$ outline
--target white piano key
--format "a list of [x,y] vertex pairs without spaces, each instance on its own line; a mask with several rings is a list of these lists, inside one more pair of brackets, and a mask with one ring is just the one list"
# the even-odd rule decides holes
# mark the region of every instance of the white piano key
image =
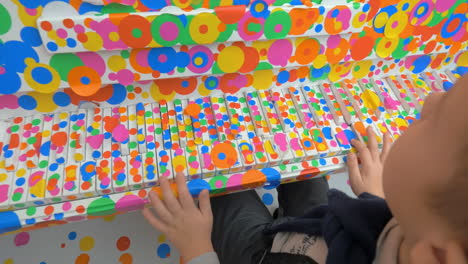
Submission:
[[197,140],[195,137],[195,131],[194,133],[195,128],[193,127],[192,118],[187,112],[187,110],[188,100],[184,99],[180,100],[180,105],[182,109],[182,113],[181,117],[178,115],[179,122],[182,117],[183,119],[183,124],[179,124],[184,127],[186,132],[187,142],[187,146],[192,146],[192,147],[196,144],[200,144],[202,140],[201,139]]
[[98,195],[98,192],[96,186],[96,177],[97,179],[96,172],[96,161],[94,160],[84,162],[80,163],[80,181],[79,191],[82,197],[92,197]]
[[5,149],[7,144],[8,146],[7,138],[8,140],[8,134],[7,130],[9,126],[9,125],[8,121],[4,120],[0,120],[0,131],[2,131],[2,133],[0,133],[0,167],[5,167],[4,155],[4,147]]
[[31,122],[32,123],[28,124],[28,128],[23,131],[23,137],[25,138],[26,146],[23,152],[24,156],[19,157],[20,161],[26,163],[26,167],[30,169],[38,167],[38,158],[40,154],[39,149],[42,144],[43,118],[45,117],[41,114],[37,114],[31,117]]
[[154,149],[148,149],[148,151],[141,155],[144,155],[143,172],[143,182],[145,187],[152,187],[158,185],[158,174],[159,176],[158,169],[158,161],[156,155],[156,150]]
[[[238,103],[239,107],[238,111],[240,112],[238,119],[242,119],[241,122],[245,128],[241,133],[243,133],[242,136],[249,139],[254,149],[254,155],[256,163],[256,168],[259,169],[264,167],[268,167],[270,161],[268,153],[265,150],[263,140],[256,132],[255,127],[251,113],[249,108],[247,104],[247,99],[241,96],[237,98]],[[228,98],[231,98],[226,96],[226,101],[229,108],[229,102]]]
[[85,109],[79,109],[78,111],[70,115],[70,135],[69,133],[70,139],[68,154],[68,161],[79,162],[84,161],[85,157],[84,149],[86,126],[86,113],[87,113]]
[[237,147],[236,151],[237,150],[241,158],[242,164],[242,168],[244,168],[244,170],[249,170],[256,167],[257,165],[254,155],[254,147],[249,140],[241,139],[237,139],[239,140],[233,140]]
[[105,195],[113,192],[112,185],[112,164],[111,159],[98,159],[96,162],[96,189],[99,195]]
[[16,169],[20,168],[24,168],[28,169],[28,166],[26,162],[27,161],[28,141],[29,137],[30,139],[32,132],[31,134],[30,130],[32,126],[31,122],[33,117],[31,116],[25,116],[21,125],[22,127],[20,135],[19,133],[20,139],[20,141],[18,150],[16,153],[16,158],[15,165],[13,165],[14,163],[13,163],[9,165],[15,166]]
[[[164,131],[162,122],[160,104],[154,103],[150,105],[145,105],[146,112],[148,113],[147,119],[151,118],[150,114],[152,113],[154,128],[153,130],[155,146],[155,152],[158,164],[158,177],[165,177],[169,179],[174,179],[173,169],[172,166],[171,149],[165,147],[172,147],[172,144],[170,140],[170,133],[166,135],[167,139],[164,142]],[[148,133],[151,133],[151,128],[148,132],[147,128]],[[168,126],[164,127],[168,130]],[[166,142],[167,146],[163,146]],[[167,122],[169,120],[164,120]],[[148,126],[148,121],[146,123]]]
[[18,117],[11,120],[11,121],[7,130],[6,129],[8,146],[4,152],[3,155],[5,159],[5,169],[8,171],[14,171],[18,169],[18,165],[19,161],[18,158],[20,154],[21,150],[22,143],[24,139],[22,136],[25,122],[27,122],[27,119],[22,117]]
[[56,114],[54,116],[52,131],[51,143],[51,147],[49,155],[49,166],[53,164],[64,164],[69,160],[67,160],[69,148],[70,141],[69,137],[70,133],[69,134],[70,125],[69,114],[65,112],[64,113]]
[[102,147],[104,139],[104,133],[105,133],[103,125],[102,116],[102,109],[100,108],[89,109],[87,115],[86,127],[85,145],[86,161],[95,160],[102,158]]
[[128,183],[128,158],[127,156],[123,156],[121,157],[117,157],[112,159],[112,187],[115,193],[116,192],[122,192],[127,191],[129,190]]
[[8,172],[13,180],[13,184],[9,194],[10,200],[10,205],[14,205],[18,208],[26,206],[27,197],[29,192],[28,179],[29,175],[28,174],[28,170],[23,167],[16,170],[17,171],[12,171]]
[[102,157],[105,159],[111,159],[113,150],[112,149],[113,142],[112,141],[112,132],[106,123],[110,122],[110,118],[112,118],[112,113],[110,108],[104,108],[102,112],[103,127],[104,137],[102,145]]
[[74,200],[78,199],[82,197],[80,194],[80,178],[79,180],[80,173],[80,169],[79,164],[70,162],[64,166],[64,177],[62,191],[62,197],[67,200]]
[[138,145],[139,145],[137,137],[138,133],[138,129],[136,111],[136,107],[135,105],[131,105],[129,106],[128,107],[128,117],[129,137],[129,142],[128,144],[130,155],[135,152],[140,154]]
[[64,164],[54,164],[49,167],[46,173],[47,176],[46,181],[46,186],[45,199],[48,203],[52,203],[59,202],[63,200],[63,184],[65,176],[64,168]]
[[142,188],[143,186],[143,164],[142,155],[138,154],[135,153],[135,154],[128,156],[128,185],[130,190],[137,190]]
[[42,169],[38,168],[35,168],[28,171],[29,175],[28,176],[28,193],[26,201],[28,206],[33,205],[40,205],[45,202],[46,190],[47,170]]
[[171,137],[170,124],[168,112],[168,106],[165,102],[164,104],[152,103],[153,110],[157,108],[157,111],[153,111],[153,118],[158,119],[159,117],[161,121],[160,123],[162,131],[163,146],[166,150],[170,151],[171,148],[172,150],[172,142]]
[[171,155],[172,166],[174,175],[178,173],[182,173],[185,177],[189,177],[188,164],[187,157],[185,148],[181,146],[178,127],[177,122],[177,118],[174,104],[171,102],[167,102],[167,111],[169,126],[170,134],[172,145],[172,147],[170,151]]
[[271,129],[267,121],[267,118],[260,103],[258,93],[254,92],[251,93],[244,93],[244,97],[246,98],[246,104],[248,105],[257,135],[261,136],[259,137],[269,136],[270,134]]
[[7,209],[10,205],[10,200],[9,198],[10,192],[13,187],[14,181],[13,183],[14,176],[13,178],[12,173],[8,173],[5,169],[0,166],[0,210]]
[[267,123],[270,129],[270,135],[273,135],[278,132],[284,132],[284,128],[279,117],[275,107],[274,104],[270,91],[259,91],[258,93],[256,92],[251,93],[253,98],[254,96],[255,98],[254,94],[258,94],[259,99],[261,107],[266,118]]
[[212,161],[211,155],[212,145],[211,147],[211,142],[208,140],[203,143],[197,146],[200,157],[201,163],[202,177],[205,178],[210,178],[215,176],[216,174],[216,169]]
[[213,113],[215,117],[215,121],[217,129],[218,137],[220,141],[231,140],[238,139],[239,136],[237,128],[238,124],[235,124],[229,121],[230,118],[228,112],[225,102],[225,98],[216,96],[211,96],[210,99],[211,104]]
[[52,143],[51,139],[52,139],[54,119],[54,115],[45,115],[47,116],[43,116],[43,118],[42,123],[43,121],[42,136],[41,144],[38,148],[39,152],[38,158],[37,165],[38,168],[47,170],[47,168],[49,164],[50,155],[53,150],[51,148]]
[[136,108],[137,124],[137,138],[139,153],[146,153],[147,149],[147,144],[145,138],[145,129],[146,131],[145,122],[145,113],[146,113],[144,104],[143,103],[139,103],[134,107]]
[[[128,145],[130,137],[129,127],[128,120],[128,111],[127,107],[118,107],[118,113],[116,113],[117,117],[119,118],[119,122],[118,126],[114,129],[114,140],[118,142],[119,143],[121,155],[126,156],[130,155],[129,145]],[[118,133],[115,131],[118,130]]]

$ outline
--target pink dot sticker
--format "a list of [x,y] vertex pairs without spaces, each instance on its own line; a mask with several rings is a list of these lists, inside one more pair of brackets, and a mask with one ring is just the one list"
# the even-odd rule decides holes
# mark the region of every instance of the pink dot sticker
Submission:
[[62,209],[65,211],[67,211],[71,209],[71,203],[70,202],[66,202],[62,205]]
[[23,246],[29,243],[30,239],[30,237],[29,233],[25,232],[20,232],[22,233],[17,234],[14,240],[15,245],[18,247]]

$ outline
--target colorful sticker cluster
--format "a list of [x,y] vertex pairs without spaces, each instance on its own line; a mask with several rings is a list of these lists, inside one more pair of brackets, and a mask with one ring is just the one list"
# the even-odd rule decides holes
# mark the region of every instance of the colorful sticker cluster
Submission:
[[[207,95],[216,89],[231,94],[244,87],[266,88],[294,82],[299,79],[326,79],[337,80],[351,77],[358,78],[392,71],[409,70],[417,74],[427,69],[437,69],[454,61],[463,69],[468,65],[467,56],[458,52],[466,49],[467,4],[462,0],[446,2],[418,1],[357,3],[327,8],[321,6],[288,8],[260,11],[258,2],[252,3],[253,9],[246,10],[237,6],[214,9],[213,13],[178,15],[170,13],[159,16],[140,15],[132,10],[113,8],[113,3],[97,9],[83,8],[89,3],[67,5],[63,2],[52,2],[45,9],[40,3],[28,4],[13,0],[0,4],[0,53],[4,55],[0,64],[0,109],[15,109],[51,112],[63,107],[77,106],[84,101],[103,102],[114,105],[131,100],[150,98],[158,100],[162,97],[186,96],[190,94]],[[64,20],[46,21],[36,24],[43,11],[56,4],[66,13],[69,8],[75,14]],[[89,52],[54,54],[44,51],[69,47],[81,47]],[[142,49],[127,49],[132,39],[151,39]],[[142,29],[138,28],[139,23],[125,22],[136,18],[149,24]],[[392,58],[380,67],[377,61],[370,61],[377,57]],[[173,42],[160,43],[155,36],[164,36]],[[241,40],[248,40],[253,42],[225,42],[236,40],[235,34]],[[163,35],[160,30],[174,34],[178,32],[177,36]],[[114,15],[111,11],[130,13],[125,15]],[[93,16],[90,12],[102,12],[103,16]],[[122,49],[121,51],[99,52],[107,49]],[[50,11],[43,19],[54,18]],[[190,35],[191,27],[199,35]],[[151,28],[155,28],[157,34],[151,33]],[[140,0],[130,4],[138,5]]]

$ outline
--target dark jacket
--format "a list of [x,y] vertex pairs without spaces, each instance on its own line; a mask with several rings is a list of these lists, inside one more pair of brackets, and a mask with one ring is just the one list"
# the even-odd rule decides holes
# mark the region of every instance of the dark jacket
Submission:
[[[275,226],[271,227],[265,231],[266,235],[273,235],[280,232],[294,232],[323,237],[328,247],[327,264],[337,264],[354,263],[361,264],[372,263],[375,257],[376,247],[378,238],[382,230],[392,217],[392,215],[385,200],[365,192],[356,199],[348,196],[342,192],[337,190],[330,190],[328,194],[328,204],[319,206],[311,210],[303,216]],[[300,263],[309,264],[316,263],[308,257],[284,253],[279,254],[275,253],[268,253],[261,264],[278,264],[286,263],[291,264]]]

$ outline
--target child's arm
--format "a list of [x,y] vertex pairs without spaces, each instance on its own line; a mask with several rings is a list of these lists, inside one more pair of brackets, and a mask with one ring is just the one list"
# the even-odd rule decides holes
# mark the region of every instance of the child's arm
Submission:
[[366,192],[380,197],[384,198],[384,195],[382,181],[383,165],[385,160],[388,155],[391,145],[390,135],[387,132],[384,136],[384,141],[382,153],[380,153],[374,131],[371,127],[367,127],[367,133],[369,137],[368,146],[357,140],[352,141],[353,146],[357,149],[359,158],[361,162],[361,167],[358,163],[357,155],[353,153],[348,154],[347,161],[349,169],[349,175],[351,187],[354,193],[358,196],[362,193]]
[[175,176],[178,192],[178,198],[176,198],[167,179],[163,177],[160,178],[163,199],[161,200],[156,192],[151,191],[149,195],[151,204],[156,212],[157,218],[147,207],[143,211],[143,215],[154,228],[164,233],[179,251],[183,259],[186,263],[192,260],[196,262],[203,258],[204,263],[219,263],[213,248],[211,240],[211,235],[213,219],[208,190],[202,191],[199,197],[199,209],[196,205],[194,200],[189,192],[183,175],[179,174]]

